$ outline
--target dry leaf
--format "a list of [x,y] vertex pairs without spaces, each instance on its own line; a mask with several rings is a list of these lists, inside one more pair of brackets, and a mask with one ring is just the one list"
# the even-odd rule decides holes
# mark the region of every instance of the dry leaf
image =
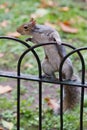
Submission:
[[24,66],[27,68],[33,68],[33,65],[29,63],[26,63]]
[[13,123],[12,122],[8,122],[4,120],[1,120],[4,127],[10,130],[14,129],[13,128]]
[[5,4],[0,4],[0,9],[3,9],[7,7],[8,5],[8,3],[3,3]]
[[55,101],[57,100],[51,99],[48,97],[46,97],[45,100],[50,108],[53,110],[59,109],[58,108],[59,106],[57,102]]
[[7,27],[8,26],[8,22],[9,21],[5,20],[4,21],[0,23],[0,26],[3,27]]
[[41,0],[40,8],[41,7],[42,8],[53,7],[57,6],[57,3],[51,0]]
[[12,91],[12,87],[8,86],[4,86],[0,85],[0,94],[5,94],[3,93],[11,92]]
[[20,34],[17,32],[9,32],[8,31],[7,36],[16,37],[16,38],[20,37]]
[[8,7],[8,3],[6,2],[2,4],[0,4],[0,9],[4,9],[4,8]]
[[8,13],[10,11],[9,8],[6,8],[5,11],[5,13]]
[[78,33],[78,29],[70,26],[71,25],[66,25],[65,23],[61,22],[59,22],[60,28],[61,26],[62,31],[69,33]]
[[8,13],[10,9],[8,7],[8,3],[6,2],[2,4],[0,4],[0,9],[4,9],[5,13]]
[[71,26],[71,22],[69,21],[64,21],[63,23],[68,26]]
[[1,59],[4,55],[4,53],[0,53],[0,57]]
[[60,7],[59,10],[62,11],[66,12],[70,10],[70,8],[66,6],[67,7]]
[[4,9],[5,8],[3,4],[1,4],[0,7],[0,9]]

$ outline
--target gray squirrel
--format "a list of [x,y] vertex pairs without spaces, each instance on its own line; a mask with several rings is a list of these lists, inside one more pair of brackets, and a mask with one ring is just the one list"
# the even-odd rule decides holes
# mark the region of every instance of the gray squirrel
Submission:
[[[17,32],[21,34],[21,35],[25,35],[32,36],[32,38],[25,39],[27,40],[25,41],[30,41],[36,44],[47,43],[56,43],[55,45],[51,44],[49,45],[43,46],[45,55],[45,57],[42,62],[42,68],[44,73],[46,77],[55,78],[56,78],[55,73],[59,71],[59,67],[62,60],[66,54],[65,46],[61,45],[61,39],[58,32],[54,29],[50,27],[45,25],[41,25],[37,24],[35,20],[32,17],[29,22],[24,24],[17,28]],[[65,85],[64,88],[64,95],[63,106],[63,111],[65,111],[69,109],[73,109],[76,105],[78,102],[79,104],[80,96],[80,92],[78,87],[72,87]],[[79,78],[73,74],[73,68],[71,60],[68,57],[63,66],[62,74],[64,79],[69,80],[69,79],[72,80],[79,81]],[[59,113],[60,109],[58,106],[57,113]]]

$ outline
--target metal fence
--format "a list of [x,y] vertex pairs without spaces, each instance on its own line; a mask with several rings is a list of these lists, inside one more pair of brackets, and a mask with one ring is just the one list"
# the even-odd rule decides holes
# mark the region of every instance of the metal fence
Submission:
[[[0,36],[0,40],[11,40],[17,42],[15,43],[23,44],[27,48],[21,55],[18,61],[17,68],[17,74],[12,74],[14,73],[8,72],[0,71],[0,77],[4,77],[16,79],[17,81],[17,130],[20,130],[20,82],[21,80],[36,81],[38,82],[39,90],[39,130],[42,130],[42,84],[43,82],[55,84],[59,84],[60,86],[60,130],[63,130],[63,124],[64,126],[63,121],[63,85],[70,85],[68,86],[72,85],[73,87],[77,86],[75,87],[81,87],[81,95],[80,112],[80,130],[83,130],[83,113],[84,97],[84,88],[87,88],[87,83],[85,81],[85,63],[82,53],[80,52],[84,50],[87,51],[87,47],[77,48],[74,47],[68,44],[64,43],[62,43],[63,46],[68,47],[72,49],[72,51],[67,54],[62,61],[60,66],[59,73],[59,80],[53,80],[47,79],[42,77],[42,73],[41,64],[39,57],[36,52],[35,49],[41,46],[51,45],[49,44],[51,43],[49,43],[42,44],[31,46],[25,42],[21,40],[15,38]],[[81,82],[69,81],[63,81],[62,76],[62,71],[63,65],[66,59],[73,54],[76,53],[77,53],[80,59],[81,65]],[[38,76],[29,75],[21,74],[21,65],[22,61],[25,57],[27,53],[30,53],[28,52],[32,52],[34,56],[36,59],[38,67]],[[52,43],[51,44],[55,44],[56,43]]]

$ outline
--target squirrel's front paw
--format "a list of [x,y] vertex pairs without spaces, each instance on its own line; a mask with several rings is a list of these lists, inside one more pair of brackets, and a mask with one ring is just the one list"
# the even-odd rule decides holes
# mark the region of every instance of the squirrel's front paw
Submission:
[[24,40],[27,41],[25,42],[32,41],[32,38],[28,38]]
[[53,80],[59,80],[58,77],[57,79],[55,75],[50,75],[44,74],[43,73],[42,78],[45,78]]
[[50,75],[44,74],[43,73],[42,78],[52,78]]

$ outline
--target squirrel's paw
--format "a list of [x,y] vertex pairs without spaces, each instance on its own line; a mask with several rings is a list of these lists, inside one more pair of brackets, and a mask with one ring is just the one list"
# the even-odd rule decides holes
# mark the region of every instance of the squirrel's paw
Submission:
[[51,99],[48,97],[46,97],[45,100],[47,103],[47,104],[49,107],[53,112],[53,114],[57,116],[59,113],[60,115],[60,105],[55,99]]
[[32,41],[32,38],[28,38],[24,40],[27,41],[25,42]]
[[44,74],[43,73],[42,78],[45,78],[53,80],[60,80],[57,78],[53,75],[50,75]]

